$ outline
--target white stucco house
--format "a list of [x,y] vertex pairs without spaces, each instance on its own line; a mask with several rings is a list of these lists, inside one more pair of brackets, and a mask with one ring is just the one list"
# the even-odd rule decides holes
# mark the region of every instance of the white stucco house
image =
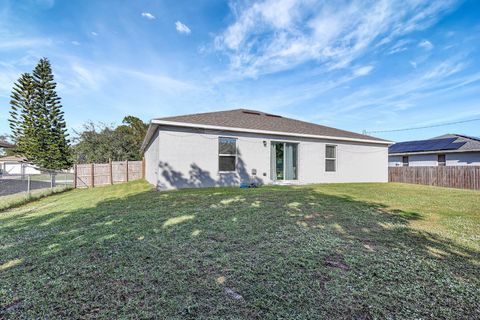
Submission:
[[410,141],[395,143],[389,147],[389,167],[408,166],[480,166],[480,138],[473,137],[457,134],[447,134],[425,140]]
[[253,110],[236,109],[226,111],[195,114],[153,119],[150,124],[142,146],[145,157],[147,181],[160,190],[193,187],[234,186],[253,183],[262,184],[299,184],[341,182],[388,182],[388,147],[391,142],[377,138]]
[[0,175],[22,175],[39,174],[42,172],[31,164],[27,162],[25,158],[17,156],[7,156],[3,157],[0,157]]

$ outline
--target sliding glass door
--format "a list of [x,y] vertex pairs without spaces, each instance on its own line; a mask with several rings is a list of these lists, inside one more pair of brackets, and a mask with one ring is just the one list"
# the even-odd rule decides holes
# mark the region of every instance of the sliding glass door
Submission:
[[288,143],[272,142],[271,147],[271,174],[272,180],[297,180],[298,144]]

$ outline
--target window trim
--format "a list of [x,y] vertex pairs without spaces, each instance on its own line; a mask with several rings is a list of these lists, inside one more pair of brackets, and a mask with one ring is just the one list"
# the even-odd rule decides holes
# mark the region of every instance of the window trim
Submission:
[[[333,173],[337,172],[338,166],[337,168],[338,160],[338,153],[337,148],[338,150],[338,145],[329,144],[325,144],[325,172],[332,173]],[[332,158],[328,158],[327,155],[327,148],[329,147],[333,147],[334,149],[334,157]],[[333,171],[329,170],[327,170],[327,161],[330,160],[334,160],[334,169]]]
[[[410,165],[410,161],[409,156],[402,156],[402,167],[409,167]],[[405,157],[407,161],[406,162],[404,161]]]
[[[219,136],[217,141],[218,143],[218,172],[221,173],[235,173],[237,172],[238,152],[238,148],[237,144],[238,138],[234,137]],[[235,141],[235,153],[233,154],[221,154],[220,151],[220,139],[230,139]],[[235,157],[234,170],[228,170],[226,171],[220,170],[220,158],[223,157],[233,157],[231,156]]]

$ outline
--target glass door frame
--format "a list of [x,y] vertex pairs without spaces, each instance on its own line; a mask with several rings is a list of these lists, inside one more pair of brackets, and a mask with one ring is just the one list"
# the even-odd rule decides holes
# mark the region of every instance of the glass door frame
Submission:
[[[271,181],[298,181],[299,154],[298,149],[299,151],[299,142],[285,141],[276,141],[274,140],[270,142],[270,163]],[[294,166],[295,172],[295,179],[285,179],[286,167],[286,145],[295,145],[295,153],[294,151],[295,159],[294,164],[297,164]],[[275,151],[275,161],[273,161],[273,154],[274,150],[272,146],[276,144],[283,144],[283,179],[277,179],[276,154],[276,148]],[[272,164],[274,164],[275,168],[272,168]]]

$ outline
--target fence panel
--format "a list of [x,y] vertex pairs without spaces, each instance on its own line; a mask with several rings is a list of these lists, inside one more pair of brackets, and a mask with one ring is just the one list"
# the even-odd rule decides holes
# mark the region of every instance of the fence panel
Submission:
[[141,179],[144,177],[144,161],[111,161],[113,162],[98,164],[79,164],[75,166],[76,184],[76,188],[82,188],[99,186],[126,182]]
[[475,189],[480,190],[480,166],[440,166],[422,167],[389,167],[389,182],[409,183],[435,186],[468,189]]
[[74,185],[74,174],[70,171],[43,171],[33,166],[26,164],[19,164],[21,167],[20,173],[13,173],[4,170],[0,171],[0,211],[7,207],[12,203],[16,203],[18,200],[42,194],[46,194],[51,192],[73,187]]
[[112,167],[113,183],[120,183],[127,182],[126,171],[127,166],[127,162],[123,161],[116,161],[112,162]]
[[129,180],[136,180],[141,179],[143,174],[142,170],[143,165],[143,161],[129,161],[128,166],[128,172]]
[[95,186],[107,185],[111,184],[110,177],[111,179],[110,172],[110,164],[106,163],[108,164],[94,164],[94,172]]
[[75,172],[76,187],[79,188],[83,188],[91,186],[92,180],[92,166],[89,164],[78,164],[80,165],[76,165]]

